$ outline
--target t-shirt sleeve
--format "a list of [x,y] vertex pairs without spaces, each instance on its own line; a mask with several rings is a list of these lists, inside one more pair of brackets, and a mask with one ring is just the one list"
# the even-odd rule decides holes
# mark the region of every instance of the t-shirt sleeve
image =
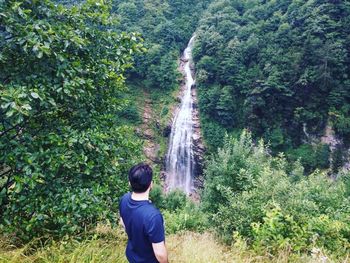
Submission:
[[123,206],[123,202],[125,197],[125,195],[121,197],[119,201],[119,211],[121,217],[123,207],[121,206]]
[[124,215],[125,213],[126,208],[126,204],[128,196],[128,193],[125,194],[120,198],[119,203],[119,210],[120,216]]
[[151,243],[158,243],[164,241],[165,239],[164,223],[163,218],[161,214],[157,214],[150,219],[147,230],[148,237]]

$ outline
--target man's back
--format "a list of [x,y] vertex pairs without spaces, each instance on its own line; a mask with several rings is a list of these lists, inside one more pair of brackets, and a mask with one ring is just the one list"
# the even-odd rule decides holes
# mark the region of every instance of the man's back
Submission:
[[129,261],[133,263],[149,263],[158,262],[155,255],[152,247],[152,243],[158,243],[164,241],[164,224],[162,215],[148,200],[136,201],[131,198],[131,193],[127,193],[122,198],[120,204],[120,214],[123,220],[128,237],[128,242],[126,250],[126,255]]

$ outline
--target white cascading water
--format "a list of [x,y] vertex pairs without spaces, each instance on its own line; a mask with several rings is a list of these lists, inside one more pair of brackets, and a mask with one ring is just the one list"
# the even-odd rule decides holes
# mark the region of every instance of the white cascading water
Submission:
[[186,194],[190,194],[193,189],[193,175],[194,161],[192,145],[193,125],[192,117],[193,111],[193,104],[191,92],[192,85],[196,82],[195,81],[192,76],[191,68],[190,66],[192,62],[192,49],[195,35],[193,36],[184,52],[183,56],[184,66],[183,64],[184,69],[186,84],[180,108],[175,117],[172,126],[168,151],[166,159],[166,170],[167,176],[166,180],[167,186],[167,190],[179,189],[184,191]]

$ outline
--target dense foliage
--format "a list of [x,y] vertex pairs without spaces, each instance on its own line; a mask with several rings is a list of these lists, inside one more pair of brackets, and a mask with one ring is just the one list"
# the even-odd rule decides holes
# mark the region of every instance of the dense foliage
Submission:
[[185,195],[185,193],[180,190],[175,190],[168,193],[164,195],[162,188],[157,186],[152,189],[150,198],[156,207],[162,211],[164,218],[166,226],[166,233],[171,234],[183,231],[203,231],[209,228],[207,217],[205,212],[201,208]]
[[112,2],[114,7],[113,11],[117,13],[120,23],[119,29],[123,31],[132,32],[139,32],[145,39],[145,46],[149,52],[136,58],[136,65],[132,73],[130,80],[140,79],[146,87],[154,89],[159,89],[164,91],[173,89],[177,87],[179,78],[178,66],[177,62],[181,53],[186,46],[196,28],[200,15],[209,1],[197,0],[193,1],[177,0],[166,1],[160,0],[117,0]]
[[223,147],[208,161],[205,173],[206,180],[203,196],[204,209],[210,213],[210,221],[216,228],[223,239],[229,242],[244,239],[258,251],[263,252],[275,253],[283,249],[297,253],[308,253],[317,248],[341,255],[349,253],[350,247],[350,223],[349,219],[350,207],[350,175],[344,175],[336,180],[332,180],[322,173],[316,172],[306,177],[303,172],[303,168],[298,162],[290,167],[283,156],[271,157],[262,142],[258,145],[254,145],[250,133],[244,132],[239,139],[226,137]]
[[302,1],[291,0],[275,1],[239,1],[215,0],[209,7],[200,21],[197,31],[197,39],[194,55],[197,71],[197,82],[199,90],[199,103],[203,118],[204,134],[209,145],[214,149],[222,144],[222,140],[217,140],[226,132],[236,129],[249,128],[255,137],[262,137],[269,142],[273,151],[284,151],[290,148],[295,148],[305,141],[309,142],[314,137],[320,137],[324,132],[324,128],[328,124],[334,128],[337,135],[347,140],[350,134],[350,80],[350,3],[346,1],[318,1],[314,0]]
[[118,123],[118,114],[128,105],[122,95],[125,90],[123,73],[133,63],[132,54],[141,50],[140,39],[137,35],[116,32],[116,19],[110,12],[112,7],[103,1],[90,0],[80,5],[68,7],[55,4],[48,0],[37,1],[33,0],[10,1],[0,1],[0,187],[0,214],[2,229],[24,239],[45,234],[63,235],[80,231],[101,220],[114,220],[119,196],[128,189],[126,179],[122,176],[136,158],[140,158],[140,146],[130,129]]

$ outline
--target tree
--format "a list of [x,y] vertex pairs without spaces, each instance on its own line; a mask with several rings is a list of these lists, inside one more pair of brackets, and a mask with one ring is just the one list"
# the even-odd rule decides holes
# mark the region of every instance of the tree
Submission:
[[10,1],[0,2],[0,21],[3,40],[0,49],[0,106],[0,150],[0,177],[1,223],[4,231],[15,233],[21,238],[25,239],[44,234],[63,235],[83,230],[100,220],[113,220],[117,199],[128,187],[123,175],[127,168],[137,157],[140,147],[128,128],[118,124],[118,113],[127,105],[121,97],[125,89],[123,73],[132,66],[132,54],[141,51],[140,38],[136,34],[116,33],[114,17],[110,15],[110,6],[103,1],[88,1],[84,4],[67,7],[55,4],[48,0],[38,1]]

